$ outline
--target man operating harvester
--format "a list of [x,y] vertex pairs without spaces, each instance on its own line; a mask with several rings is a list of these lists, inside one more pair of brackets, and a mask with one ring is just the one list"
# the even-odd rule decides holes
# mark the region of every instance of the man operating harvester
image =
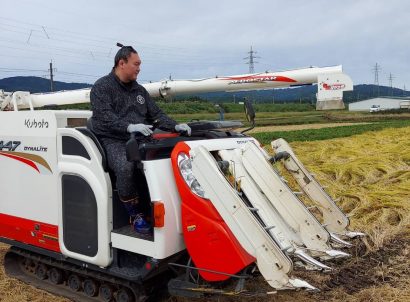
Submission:
[[126,160],[126,142],[130,137],[129,133],[135,132],[143,136],[150,136],[153,132],[153,123],[160,129],[167,131],[192,133],[190,127],[186,124],[178,124],[164,113],[150,97],[145,88],[137,83],[137,77],[140,71],[141,59],[132,46],[124,46],[116,44],[121,47],[115,57],[113,70],[107,75],[96,81],[91,90],[90,100],[93,114],[92,119],[93,130],[99,137],[106,151],[109,167],[113,170],[116,177],[116,185],[121,199],[130,217],[131,222],[137,232],[146,233],[150,231],[151,227],[146,221],[140,207],[135,176],[137,170],[133,163]]

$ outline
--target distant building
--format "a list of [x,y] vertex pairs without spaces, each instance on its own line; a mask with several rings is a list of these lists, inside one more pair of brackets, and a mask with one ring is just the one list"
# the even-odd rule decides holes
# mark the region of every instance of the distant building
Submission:
[[390,97],[376,97],[378,98],[374,98],[357,102],[351,103],[349,105],[349,111],[369,111],[371,106],[374,105],[380,105],[380,109],[383,110],[395,109],[406,108],[410,105],[410,98]]

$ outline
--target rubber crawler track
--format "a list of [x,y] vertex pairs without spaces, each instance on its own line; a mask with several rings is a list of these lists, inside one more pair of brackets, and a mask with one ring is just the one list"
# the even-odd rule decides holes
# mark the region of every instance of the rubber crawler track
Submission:
[[[6,253],[4,261],[5,271],[9,276],[20,280],[24,282],[57,295],[66,297],[74,301],[84,302],[89,301],[130,302],[138,302],[147,300],[148,298],[146,291],[141,284],[113,277],[109,275],[65,262],[55,260],[55,259],[13,247]],[[61,272],[62,277],[57,283],[53,283],[50,279],[50,272],[53,268]],[[94,287],[94,296],[87,295],[84,291],[85,279],[90,288],[91,283]],[[106,294],[108,289],[112,291],[112,299],[107,300],[103,298],[100,292],[102,286]],[[79,285],[78,291],[71,289],[68,283],[69,276],[76,276],[71,278],[71,285]]]

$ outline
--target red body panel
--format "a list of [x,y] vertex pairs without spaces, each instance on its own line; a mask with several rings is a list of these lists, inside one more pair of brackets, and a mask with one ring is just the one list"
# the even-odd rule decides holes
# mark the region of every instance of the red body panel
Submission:
[[58,227],[54,225],[49,224],[8,215],[0,213],[0,236],[9,239],[57,252],[60,252],[58,237]]
[[[187,249],[193,261],[198,268],[208,269],[231,274],[235,274],[250,264],[257,260],[245,251],[217,211],[210,200],[201,198],[193,193],[185,182],[179,171],[177,157],[181,153],[189,154],[190,147],[186,144],[180,141],[175,147],[171,155],[173,169],[177,185],[182,201],[181,210],[183,234]],[[230,277],[224,275],[211,273],[203,271],[199,271],[201,276],[208,281],[223,281]]]
[[157,140],[161,139],[168,138],[178,137],[181,135],[178,133],[156,133],[151,136],[155,139],[159,139]]

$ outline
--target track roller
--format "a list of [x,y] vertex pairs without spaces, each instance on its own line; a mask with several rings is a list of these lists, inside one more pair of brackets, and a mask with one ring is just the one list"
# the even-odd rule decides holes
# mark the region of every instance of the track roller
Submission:
[[71,290],[77,292],[81,290],[81,286],[82,284],[81,280],[79,276],[75,274],[71,274],[68,278],[68,285]]
[[131,291],[126,288],[122,287],[117,293],[116,298],[116,302],[134,302],[134,296]]
[[109,302],[113,300],[114,296],[114,290],[112,286],[108,284],[102,284],[99,290],[99,296],[103,302]]
[[47,273],[48,269],[46,265],[42,263],[40,263],[36,266],[35,273],[36,277],[40,279],[41,280],[45,280],[47,277]]
[[57,268],[51,268],[48,272],[48,276],[49,280],[51,283],[56,285],[61,284],[64,280],[64,276],[63,271]]
[[95,280],[91,279],[86,279],[83,283],[83,290],[86,295],[90,297],[94,297],[98,294],[99,290],[99,286],[97,282]]

